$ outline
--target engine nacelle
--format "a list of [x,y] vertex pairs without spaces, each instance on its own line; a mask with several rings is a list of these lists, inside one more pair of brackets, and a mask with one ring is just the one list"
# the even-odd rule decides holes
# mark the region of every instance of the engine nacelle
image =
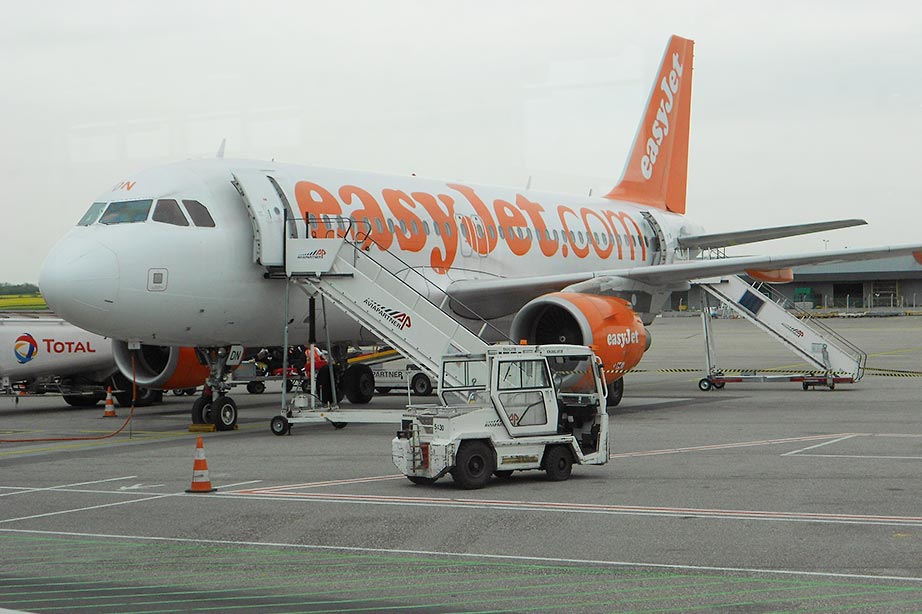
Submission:
[[620,298],[580,293],[557,292],[541,296],[524,305],[513,319],[510,336],[515,341],[525,340],[534,344],[549,344],[560,343],[592,346],[609,373],[614,372],[614,377],[609,374],[609,381],[616,378],[636,365],[650,346],[651,336],[628,302]]
[[141,344],[139,349],[129,349],[126,341],[112,341],[114,359],[119,370],[130,382],[133,377],[139,386],[160,389],[179,389],[194,388],[203,384],[209,374],[208,367],[200,363],[193,348],[183,347],[160,346]]

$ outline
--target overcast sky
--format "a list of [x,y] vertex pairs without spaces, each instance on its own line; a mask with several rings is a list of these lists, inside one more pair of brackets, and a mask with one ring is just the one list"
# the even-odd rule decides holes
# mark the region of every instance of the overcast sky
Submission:
[[517,186],[578,194],[607,192],[620,175],[666,41],[674,33],[696,40],[687,214],[712,231],[856,217],[866,218],[870,226],[749,246],[745,252],[811,251],[836,248],[922,242],[922,4],[912,1],[745,2],[435,1],[101,1],[28,2],[0,0],[0,174],[4,190],[0,282],[37,282],[40,266],[51,245],[76,223],[94,198],[132,171],[163,162],[213,155],[226,136],[228,157],[258,158]]

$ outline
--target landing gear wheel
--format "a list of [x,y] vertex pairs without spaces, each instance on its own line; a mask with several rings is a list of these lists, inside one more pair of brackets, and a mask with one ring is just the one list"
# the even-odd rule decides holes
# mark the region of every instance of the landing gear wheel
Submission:
[[413,484],[420,485],[430,485],[435,483],[437,479],[428,477],[418,476],[406,476]]
[[456,457],[456,465],[451,471],[452,478],[458,485],[465,489],[479,489],[486,485],[495,469],[495,458],[492,450],[485,442],[478,440],[463,441]]
[[206,424],[211,422],[212,397],[205,396],[201,396],[193,403],[191,411],[191,419],[193,424]]
[[510,479],[513,473],[513,470],[497,470],[493,472],[495,477],[502,479]]
[[614,408],[619,405],[623,397],[624,387],[624,377],[619,377],[618,379],[608,383],[608,392],[606,402],[606,410],[609,414],[613,413]]
[[430,380],[425,374],[418,374],[413,377],[411,384],[413,393],[419,396],[429,396],[432,392],[432,385]]
[[708,378],[703,378],[698,382],[698,386],[701,391],[709,391],[712,387],[712,383]]
[[211,411],[211,416],[218,431],[232,430],[237,422],[238,413],[236,405],[231,397],[220,395],[213,400]]
[[350,366],[346,370],[343,379],[343,385],[346,396],[350,402],[357,404],[365,404],[371,401],[374,395],[375,386],[374,383],[374,375],[370,368],[366,365],[360,364]]
[[566,447],[557,445],[549,447],[545,453],[544,466],[548,479],[552,481],[563,481],[569,479],[572,470],[573,458],[571,453]]
[[290,432],[291,425],[285,417],[279,415],[272,418],[270,422],[270,429],[272,433],[278,436],[284,435]]

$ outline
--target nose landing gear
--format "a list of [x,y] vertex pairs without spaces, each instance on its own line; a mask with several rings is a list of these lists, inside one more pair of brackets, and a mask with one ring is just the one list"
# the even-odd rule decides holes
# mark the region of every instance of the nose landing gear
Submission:
[[238,414],[236,404],[228,394],[231,388],[227,382],[230,370],[227,364],[232,348],[222,347],[215,348],[197,348],[196,351],[201,361],[208,365],[210,372],[201,395],[193,404],[191,410],[191,419],[193,424],[214,424],[218,431],[232,430],[236,426]]

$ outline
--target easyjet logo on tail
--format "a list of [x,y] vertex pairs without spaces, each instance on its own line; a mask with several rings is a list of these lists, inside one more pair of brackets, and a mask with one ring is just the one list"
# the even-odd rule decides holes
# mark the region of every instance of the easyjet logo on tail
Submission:
[[673,109],[674,95],[678,92],[683,69],[678,53],[673,53],[672,60],[672,68],[667,76],[663,77],[660,84],[661,95],[656,115],[650,127],[651,136],[647,139],[646,148],[646,153],[641,159],[640,163],[642,176],[647,180],[651,178],[660,148],[664,139],[669,133],[669,122],[668,115]]

